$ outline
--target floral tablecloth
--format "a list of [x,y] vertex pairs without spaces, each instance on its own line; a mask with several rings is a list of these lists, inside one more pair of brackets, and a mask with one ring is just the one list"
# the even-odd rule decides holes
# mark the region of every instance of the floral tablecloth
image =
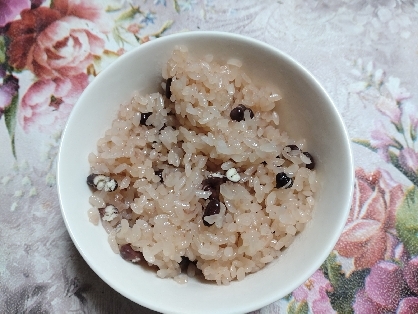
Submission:
[[355,190],[349,220],[335,248],[321,267],[302,285],[286,297],[253,313],[418,313],[418,2],[411,0],[321,0],[265,1],[177,0],[111,0],[105,1],[77,0],[0,0],[0,313],[109,313],[152,312],[121,296],[104,283],[86,264],[72,243],[62,220],[56,188],[56,159],[61,134],[67,118],[79,95],[98,73],[119,56],[139,45],[172,33],[197,30],[216,30],[237,33],[258,39],[282,50],[297,59],[315,75],[329,92],[345,121],[352,143],[356,172]]

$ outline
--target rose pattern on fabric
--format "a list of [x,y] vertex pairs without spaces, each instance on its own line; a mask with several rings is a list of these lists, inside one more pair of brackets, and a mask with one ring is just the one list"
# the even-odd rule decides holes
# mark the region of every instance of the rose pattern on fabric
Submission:
[[24,69],[27,64],[27,59],[32,48],[36,41],[38,34],[43,32],[48,26],[60,18],[60,14],[58,11],[45,7],[40,7],[33,10],[25,10],[21,12],[21,19],[17,20],[10,24],[9,28],[5,34],[10,38],[10,45],[7,52],[9,59],[9,64],[17,69]]
[[66,117],[68,116],[73,106],[82,92],[88,86],[88,77],[84,72],[76,76],[68,78],[60,78],[41,80],[34,83],[27,91],[22,100],[22,104],[19,113],[19,122],[26,132],[33,128],[38,127],[41,131],[54,130],[62,128]]
[[354,258],[354,265],[356,269],[370,268],[378,261],[382,259],[394,249],[393,244],[393,230],[395,221],[395,212],[403,197],[403,190],[401,185],[392,183],[384,177],[381,171],[377,171],[371,174],[367,174],[361,169],[356,169],[356,176],[355,187],[352,205],[347,223],[341,236],[335,248],[341,256]]
[[39,7],[33,10],[26,10],[21,13],[22,19],[12,22],[7,33],[11,41],[8,53],[11,65],[19,69],[28,68],[38,77],[44,79],[50,79],[56,77],[64,77],[70,75],[76,75],[84,71],[88,65],[92,63],[94,56],[98,56],[103,52],[105,44],[104,34],[110,31],[109,22],[103,15],[97,13],[99,9],[91,5],[85,5],[80,1],[55,0],[52,8]]
[[92,63],[95,55],[99,55],[103,52],[105,42],[104,37],[96,28],[94,24],[88,21],[81,21],[77,18],[72,16],[67,16],[53,23],[38,36],[35,44],[30,52],[27,61],[27,67],[37,76],[44,79],[76,75],[85,71],[88,65]]

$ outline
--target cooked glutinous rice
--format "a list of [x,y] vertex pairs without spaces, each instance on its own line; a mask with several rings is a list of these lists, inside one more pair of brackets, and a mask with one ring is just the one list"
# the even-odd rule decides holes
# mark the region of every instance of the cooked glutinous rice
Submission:
[[218,64],[210,54],[200,59],[193,57],[184,46],[176,47],[162,71],[164,93],[145,95],[136,92],[130,101],[122,105],[111,127],[97,143],[97,152],[89,155],[91,170],[88,183],[97,189],[89,199],[92,206],[88,213],[93,224],[100,220],[107,233],[110,247],[125,259],[137,263],[141,262],[157,266],[158,277],[171,277],[181,284],[187,282],[187,277],[201,271],[206,279],[227,285],[233,279],[242,280],[247,274],[255,272],[280,255],[311,218],[316,187],[314,161],[310,154],[303,152],[306,145],[303,140],[295,140],[279,129],[279,117],[274,108],[280,105],[280,94],[276,87],[258,86],[241,70],[241,60],[231,59],[225,64]]

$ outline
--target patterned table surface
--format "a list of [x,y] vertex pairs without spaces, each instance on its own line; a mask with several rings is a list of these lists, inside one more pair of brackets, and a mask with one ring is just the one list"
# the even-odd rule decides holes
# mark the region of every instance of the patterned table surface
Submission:
[[139,45],[168,34],[199,29],[225,31],[246,35],[258,39],[282,50],[297,59],[317,77],[333,98],[347,126],[353,149],[356,172],[355,192],[349,220],[333,252],[310,279],[288,296],[254,313],[418,313],[418,17],[418,3],[412,0],[292,0],[237,1],[203,0],[113,0],[95,2],[90,0],[0,0],[0,247],[0,313],[81,313],[152,312],[128,300],[111,289],[88,267],[72,243],[61,217],[56,189],[56,161],[61,132],[68,116],[79,95],[98,73],[120,55]]

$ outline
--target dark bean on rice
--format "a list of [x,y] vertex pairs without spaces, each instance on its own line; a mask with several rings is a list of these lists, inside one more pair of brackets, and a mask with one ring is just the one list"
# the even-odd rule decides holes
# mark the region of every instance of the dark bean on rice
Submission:
[[152,113],[153,112],[144,112],[146,113],[141,113],[141,117],[140,124],[142,125],[146,125],[146,122],[150,115],[151,117]]
[[166,82],[166,86],[165,93],[167,99],[170,99],[171,95],[171,84],[173,79],[172,78],[168,78]]

